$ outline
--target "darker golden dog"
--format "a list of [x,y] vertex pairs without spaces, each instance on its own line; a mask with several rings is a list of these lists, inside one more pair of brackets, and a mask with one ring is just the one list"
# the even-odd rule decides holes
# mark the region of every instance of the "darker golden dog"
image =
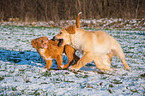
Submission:
[[[51,66],[53,61],[52,60],[52,59],[56,59],[57,64],[59,69],[64,69],[66,68],[73,63],[73,59],[74,59],[76,63],[79,59],[79,57],[75,55],[75,51],[72,47],[68,45],[60,47],[57,46],[59,41],[48,40],[48,38],[46,37],[41,37],[39,38],[33,39],[31,42],[33,46],[42,57],[46,62],[46,68],[49,69],[50,69]],[[62,65],[62,53],[64,52],[68,58],[69,62],[65,65]]]
[[[64,69],[66,68],[73,63],[73,59],[75,60],[75,64],[79,59],[79,57],[75,55],[75,51],[72,47],[68,45],[60,47],[58,47],[58,46],[62,45],[60,44],[64,42],[61,40],[56,41],[50,40],[49,41],[47,37],[41,37],[39,38],[33,39],[31,42],[33,46],[42,57],[46,62],[46,68],[49,69],[50,69],[50,68],[52,64],[52,59],[56,59],[57,63],[59,69]],[[65,53],[68,58],[69,62],[65,65],[62,65],[62,53]],[[82,12],[80,12],[77,17],[76,22],[77,29],[78,28],[80,28],[80,24],[79,20],[80,21],[79,17],[81,13]]]

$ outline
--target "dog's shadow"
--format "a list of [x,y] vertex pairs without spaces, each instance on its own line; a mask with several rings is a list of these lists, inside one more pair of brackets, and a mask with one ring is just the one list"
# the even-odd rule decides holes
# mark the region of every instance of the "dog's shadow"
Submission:
[[[46,63],[43,59],[39,54],[38,52],[32,51],[13,51],[0,48],[0,60],[4,62],[9,62],[22,65],[29,65],[39,67],[45,67],[46,65]],[[56,60],[54,59],[53,58],[53,63],[51,68],[54,69],[58,69],[57,66]],[[63,64],[66,64],[68,61],[67,55],[66,57],[64,54],[63,59]]]
[[[10,62],[15,64],[24,65],[28,65],[38,67],[45,68],[46,64],[45,60],[43,60],[43,59],[37,51],[16,51],[8,50],[1,48],[0,49],[0,60],[4,62]],[[90,65],[91,64],[87,64],[87,67],[84,67],[80,69],[83,70],[92,71],[93,69],[88,66],[94,66],[92,67],[96,66],[92,64]],[[58,70],[57,64],[55,59],[53,59],[53,63],[51,67],[52,70]],[[63,55],[63,62],[62,62],[64,65],[68,63],[68,57],[65,55]]]

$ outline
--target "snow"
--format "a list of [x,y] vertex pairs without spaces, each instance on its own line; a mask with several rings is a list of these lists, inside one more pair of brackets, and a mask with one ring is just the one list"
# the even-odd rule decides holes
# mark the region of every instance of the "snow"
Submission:
[[[118,18],[112,18],[108,19],[110,18],[93,19],[81,19],[80,17],[80,24],[82,28],[90,28],[103,29],[101,28],[106,29],[125,29],[129,30],[127,29],[140,30],[145,30],[145,19],[143,18],[138,19],[134,19]],[[21,26],[26,26],[41,27],[62,27],[74,24],[76,23],[75,20],[58,20],[60,21],[56,21],[40,22],[41,21],[33,22],[35,21],[31,22],[20,22],[22,21],[12,22],[8,21],[0,22],[1,25],[8,25],[12,26],[10,25]]]
[[[112,58],[112,70],[109,72],[100,72],[95,66],[93,62],[87,65],[77,72],[73,72],[68,70],[49,70],[45,69],[45,62],[31,45],[31,40],[38,37],[46,36],[50,39],[59,32],[60,28],[55,28],[33,27],[24,27],[10,26],[0,25],[0,95],[24,95],[22,96],[31,95],[41,95],[39,96],[47,95],[51,96],[52,95],[66,95],[64,96],[73,95],[78,95],[83,96],[81,95],[97,96],[95,95],[104,96],[125,96],[129,95],[136,96],[141,96],[145,95],[145,77],[142,77],[141,74],[145,74],[145,65],[144,67],[145,59],[145,31],[135,30],[118,30],[114,29],[110,30],[103,30],[115,38],[120,44],[126,56],[126,60],[131,69],[132,70],[128,71],[124,70],[123,65],[118,58]],[[67,63],[67,58],[63,53],[63,64]],[[57,68],[56,62],[54,59],[53,63],[52,68]],[[75,52],[80,56],[82,55],[78,52]],[[95,29],[88,29],[91,30],[97,30]],[[108,23],[112,23],[109,20]],[[118,21],[118,19],[114,20]],[[134,22],[136,21],[131,21]]]

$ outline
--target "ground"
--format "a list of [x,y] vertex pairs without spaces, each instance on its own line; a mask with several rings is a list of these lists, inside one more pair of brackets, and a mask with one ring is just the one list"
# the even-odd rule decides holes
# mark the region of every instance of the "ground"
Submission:
[[[0,95],[42,95],[63,95],[67,96],[68,95],[83,95],[96,96],[96,94],[100,96],[125,96],[129,95],[136,96],[145,96],[145,65],[144,67],[145,59],[145,31],[137,30],[131,30],[115,29],[103,30],[115,38],[120,44],[126,56],[126,60],[131,69],[130,71],[124,70],[123,65],[118,58],[113,58],[111,68],[113,69],[109,72],[100,72],[95,66],[93,62],[82,68],[77,72],[72,72],[68,70],[47,70],[43,67],[45,67],[45,62],[31,45],[31,40],[38,37],[42,36],[46,36],[50,39],[59,32],[60,28],[52,28],[32,26],[18,26],[0,25]],[[63,53],[63,63],[65,64],[67,62],[67,58]],[[56,61],[54,60],[52,68],[57,68]],[[78,52],[75,53],[81,57],[81,54]],[[99,30],[94,28],[92,29],[86,29],[89,30]]]

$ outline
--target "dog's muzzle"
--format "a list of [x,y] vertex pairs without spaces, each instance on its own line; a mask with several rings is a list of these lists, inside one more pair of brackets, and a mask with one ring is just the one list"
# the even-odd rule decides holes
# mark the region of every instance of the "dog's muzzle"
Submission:
[[57,39],[56,40],[55,35],[52,40],[55,41],[59,41],[58,45],[56,46],[60,47],[63,43],[63,39]]

